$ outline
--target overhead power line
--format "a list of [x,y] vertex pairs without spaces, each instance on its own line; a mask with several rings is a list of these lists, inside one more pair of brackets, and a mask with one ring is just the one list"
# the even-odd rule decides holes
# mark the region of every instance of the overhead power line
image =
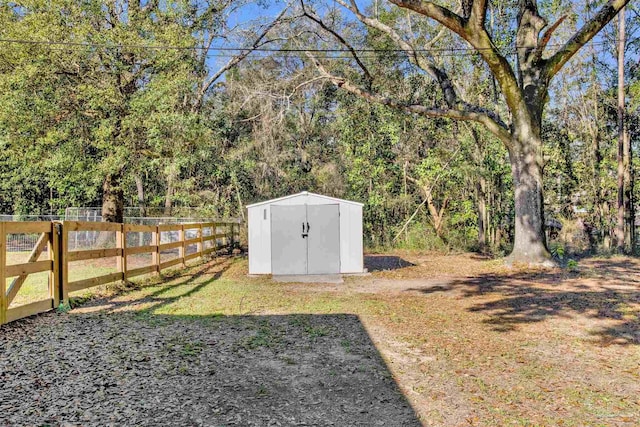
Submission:
[[[188,46],[168,45],[156,44],[158,45],[115,44],[113,45],[100,43],[58,41],[31,40],[21,39],[8,39],[0,38],[0,43],[11,44],[39,45],[54,46],[61,46],[73,48],[87,48],[132,50],[136,49],[147,50],[174,50],[197,51],[241,52],[249,50],[256,52],[281,53],[302,53],[306,52],[319,53],[351,53],[350,49],[314,48],[302,48],[258,47],[245,47],[213,46],[209,47],[201,46]],[[474,54],[483,49],[479,49],[471,47],[448,47],[444,48],[434,48],[409,50],[401,49],[353,48],[356,53],[436,53],[457,53],[461,54],[470,53]],[[529,47],[521,46],[507,46],[502,49],[514,52],[518,49],[524,49]],[[606,45],[616,42],[614,40],[600,42],[594,41],[590,41],[594,45]],[[547,47],[560,47],[565,44],[548,44]]]

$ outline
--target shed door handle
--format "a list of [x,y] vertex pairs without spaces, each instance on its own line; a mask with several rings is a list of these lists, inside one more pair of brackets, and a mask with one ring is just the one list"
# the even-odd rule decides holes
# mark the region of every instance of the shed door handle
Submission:
[[310,229],[309,223],[307,221],[306,226],[307,224],[307,231],[306,229],[307,233],[308,233]]
[[305,224],[303,221],[302,226],[302,233],[306,232],[305,231]]

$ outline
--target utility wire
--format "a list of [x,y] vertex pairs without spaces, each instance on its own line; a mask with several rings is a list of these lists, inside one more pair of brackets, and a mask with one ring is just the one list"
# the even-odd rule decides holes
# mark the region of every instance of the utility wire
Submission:
[[[0,43],[11,44],[58,46],[85,48],[115,49],[130,50],[136,49],[159,50],[181,50],[190,51],[194,50],[207,51],[240,52],[250,50],[257,52],[272,52],[295,53],[311,52],[316,53],[350,53],[351,51],[347,49],[313,48],[306,49],[301,48],[239,47],[230,47],[226,46],[216,47],[192,46],[162,45],[133,45],[117,44],[113,45],[97,43],[81,42],[53,41],[46,41],[19,39],[10,39],[0,38]],[[415,52],[422,53],[445,52],[467,52],[476,53],[484,48],[462,47],[458,48],[454,47],[449,47],[445,48],[434,48],[409,50],[401,49],[387,49],[353,48],[357,53],[411,53]],[[608,45],[616,42],[614,40],[600,42],[594,41],[589,42],[595,45]],[[510,49],[514,50],[529,48],[524,46],[509,46],[504,49]],[[559,47],[564,46],[564,43],[548,44],[545,47]]]
[[[326,53],[318,55],[314,55],[315,58],[323,60],[343,60],[350,61],[354,60],[353,56],[345,52],[337,52],[331,55]],[[257,59],[280,58],[287,58],[291,52],[275,51],[273,52],[253,52],[253,58]],[[448,57],[453,58],[478,57],[479,52],[443,52],[432,56],[439,58],[443,58]],[[208,58],[213,58],[230,59],[236,57],[238,54],[226,53],[208,53],[204,55]],[[375,53],[359,54],[358,58],[365,60],[379,60],[380,56],[376,54],[385,52],[377,52]],[[52,48],[48,51],[63,52],[82,52],[82,50],[78,49]],[[500,53],[506,57],[517,54],[515,50],[506,51],[504,50]],[[403,54],[409,57],[412,53],[405,51],[399,51],[395,54]],[[597,53],[604,53],[605,49],[598,49]]]

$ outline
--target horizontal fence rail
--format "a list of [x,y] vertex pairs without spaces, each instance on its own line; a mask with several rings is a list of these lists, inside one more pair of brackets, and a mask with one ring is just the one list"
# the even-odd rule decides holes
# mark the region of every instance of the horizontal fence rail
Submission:
[[[239,241],[240,222],[220,222],[148,225],[98,222],[62,221],[42,222],[0,222],[0,285],[0,325],[8,322],[56,308],[61,302],[68,303],[69,293],[128,279],[145,274],[158,273],[169,267],[185,263],[189,260],[202,257],[224,248],[232,248]],[[95,277],[80,277],[70,280],[71,263],[82,262],[98,262],[105,259],[115,259],[115,271],[105,272]],[[12,304],[30,275],[34,275],[31,288],[42,288],[43,297],[39,299],[29,298],[27,303]],[[32,249],[24,262],[18,262],[10,242],[18,240],[23,236],[29,236]],[[136,261],[147,261],[145,265],[128,264],[128,257],[136,257]],[[79,244],[78,234],[85,240],[90,236],[91,245]],[[40,259],[45,252],[49,259]],[[165,261],[163,256],[173,256]]]

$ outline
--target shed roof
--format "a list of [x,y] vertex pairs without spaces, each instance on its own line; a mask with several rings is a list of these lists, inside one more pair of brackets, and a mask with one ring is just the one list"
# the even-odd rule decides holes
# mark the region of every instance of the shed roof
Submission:
[[286,196],[269,200],[247,205],[246,208],[250,208],[258,206],[270,204],[287,199],[304,196],[312,196],[326,199],[331,201],[349,204],[361,206],[364,206],[364,204],[359,202],[351,201],[318,194],[305,191],[299,193]]

